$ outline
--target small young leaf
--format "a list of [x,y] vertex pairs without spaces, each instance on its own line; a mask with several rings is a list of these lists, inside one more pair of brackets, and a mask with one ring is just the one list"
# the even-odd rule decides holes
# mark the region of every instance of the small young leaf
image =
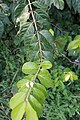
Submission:
[[[20,104],[15,108],[13,110],[11,113],[11,116],[12,120],[21,120],[24,114],[26,105],[26,102],[24,102]],[[17,97],[17,99],[18,99],[18,98]]]
[[49,31],[52,35],[53,37],[54,35],[54,31],[51,29],[49,29]]
[[32,62],[28,62],[24,64],[22,68],[23,73],[28,74],[36,74],[36,73],[38,69],[38,65],[36,63]]
[[50,69],[52,66],[51,62],[46,60],[44,62],[43,60],[42,67],[42,68],[46,69]]
[[10,108],[13,109],[21,103],[24,102],[26,95],[26,93],[20,92],[21,93],[17,93],[11,98],[10,103]]
[[26,107],[26,120],[38,120],[38,117],[36,112],[32,107],[29,102],[27,102]]
[[69,73],[65,75],[65,80],[63,81],[68,81],[70,78],[70,74]]
[[53,87],[53,83],[51,79],[50,73],[47,71],[49,70],[41,69],[40,74],[39,72],[38,77],[42,85],[43,84],[45,87],[50,88],[48,87]]

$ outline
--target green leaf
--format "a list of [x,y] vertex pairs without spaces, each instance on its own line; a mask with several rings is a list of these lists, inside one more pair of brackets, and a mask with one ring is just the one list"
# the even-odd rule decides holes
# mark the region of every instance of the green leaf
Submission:
[[45,87],[39,83],[35,83],[34,87],[40,90],[44,93],[45,97],[47,96],[47,92]]
[[6,15],[10,15],[9,11],[9,7],[6,5],[8,4],[2,3],[0,4],[0,8],[2,8],[2,12]]
[[43,60],[42,67],[42,68],[46,69],[50,69],[52,67],[52,63],[49,61],[45,60],[44,62]]
[[17,93],[10,99],[10,103],[8,104],[10,104],[10,108],[13,109],[21,103],[24,102],[24,101],[26,97],[26,93],[20,92],[21,93]]
[[78,80],[78,76],[73,72],[71,70],[70,75],[70,79],[73,80]]
[[30,80],[24,79],[20,80],[17,84],[18,89],[19,88],[25,85],[26,85],[26,83]]
[[43,84],[45,87],[50,88],[48,87],[53,87],[53,82],[52,82],[50,73],[47,71],[49,70],[41,69],[40,74],[39,72],[38,77],[42,85]]
[[34,28],[33,23],[29,22],[27,22],[21,26],[17,34],[16,41],[15,39],[15,44],[19,44],[20,42],[24,41],[25,46],[26,45],[28,45],[32,42],[31,41],[35,39]]
[[36,88],[33,88],[33,95],[42,105],[43,101],[44,103],[45,97],[44,93],[40,90]]
[[[12,110],[11,115],[12,120],[21,120],[24,114],[26,105],[26,102],[22,102],[24,103],[19,104],[17,107]],[[18,98],[17,97],[17,99],[18,99]]]
[[73,77],[74,80],[78,80],[78,76],[74,74]]
[[27,82],[32,80],[32,77],[35,77],[33,75],[30,75],[26,76],[21,80],[18,82],[17,83],[17,87],[19,88],[25,85],[26,85]]
[[80,40],[74,40],[70,42],[67,49],[70,50],[75,49],[79,47],[80,47]]
[[41,33],[40,34],[50,43],[52,43],[53,39],[52,35],[51,34],[48,30],[43,30],[39,32]]
[[68,81],[70,78],[70,74],[69,73],[65,75],[65,80],[63,81]]
[[78,35],[73,39],[76,40],[80,40],[80,35]]
[[31,95],[30,94],[29,101],[34,110],[37,112],[38,116],[40,116],[42,112],[42,107],[38,100],[34,97]]
[[21,26],[26,23],[26,22],[29,18],[30,13],[28,11],[28,6],[27,4],[21,13],[21,15],[17,18],[16,22],[20,22],[20,24]]
[[64,0],[46,0],[42,1],[44,0],[39,0],[40,2],[44,4],[44,3],[51,7],[52,4],[54,4],[55,8],[56,6],[58,10],[59,9],[63,10],[64,6]]
[[27,93],[29,89],[30,88],[25,87],[27,86],[25,85],[21,87],[20,87],[18,91],[18,93],[21,92]]
[[38,69],[38,65],[36,63],[32,62],[28,62],[24,64],[22,68],[23,73],[28,74],[36,74],[36,73]]
[[58,10],[59,9],[63,10],[64,6],[64,1],[62,0],[51,0],[50,2],[54,4],[55,8],[56,6]]
[[51,29],[49,29],[49,31],[52,35],[53,37],[54,35],[54,31]]
[[4,30],[4,25],[2,21],[0,21],[0,39],[2,37]]
[[26,5],[24,0],[24,3],[23,0],[22,0],[20,1],[19,2],[16,6],[14,10],[14,14],[15,18],[19,17],[21,14],[21,13]]
[[26,120],[38,120],[38,117],[36,112],[32,107],[29,102],[27,102],[26,107]]
[[72,0],[66,0],[66,2],[68,5],[71,10],[72,4],[71,5],[72,1]]
[[75,12],[76,14],[77,12],[80,13],[80,0],[66,0],[67,3],[70,9],[73,8]]

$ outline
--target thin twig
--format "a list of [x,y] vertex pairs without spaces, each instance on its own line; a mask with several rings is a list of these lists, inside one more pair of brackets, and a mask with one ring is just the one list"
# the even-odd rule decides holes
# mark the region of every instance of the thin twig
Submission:
[[40,56],[41,62],[42,60],[42,53],[41,42],[39,34],[38,29],[34,15],[32,7],[30,0],[28,0],[29,5],[28,3],[32,17],[35,28],[36,33],[39,45]]

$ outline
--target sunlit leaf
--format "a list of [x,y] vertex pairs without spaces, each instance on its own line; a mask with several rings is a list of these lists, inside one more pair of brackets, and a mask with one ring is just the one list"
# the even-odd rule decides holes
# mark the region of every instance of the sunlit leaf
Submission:
[[[26,102],[24,102],[20,104],[15,108],[13,110],[11,113],[11,116],[12,120],[21,120],[24,114],[26,105]],[[18,98],[17,97],[17,99],[18,99]]]
[[52,67],[52,63],[49,61],[45,60],[44,62],[43,60],[42,67],[42,68],[46,69],[50,69]]
[[36,73],[38,69],[38,65],[36,63],[32,62],[28,62],[24,64],[22,68],[23,73],[28,74],[36,74]]
[[42,84],[46,87],[48,88],[53,86],[53,83],[51,79],[50,72],[49,74],[48,70],[42,69],[38,75],[38,77],[41,83]]
[[27,102],[26,107],[26,120],[38,120],[38,117],[36,112],[32,107],[29,102]]
[[76,49],[76,48],[80,47],[80,40],[73,40],[73,41],[69,43],[68,48],[68,50]]
[[27,76],[26,76],[21,80],[17,82],[17,87],[19,88],[25,85],[26,85],[27,82],[32,80],[33,75],[29,75]]
[[13,109],[21,103],[24,102],[26,95],[26,93],[22,92],[18,93],[16,93],[10,100],[10,108]]

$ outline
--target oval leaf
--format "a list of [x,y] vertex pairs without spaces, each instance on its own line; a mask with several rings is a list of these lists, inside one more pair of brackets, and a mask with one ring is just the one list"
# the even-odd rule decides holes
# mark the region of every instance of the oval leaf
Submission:
[[45,97],[47,96],[47,91],[45,87],[39,83],[35,83],[34,87],[40,90],[44,93]]
[[68,50],[76,49],[76,48],[80,47],[80,40],[74,40],[70,42],[68,46]]
[[51,34],[48,30],[43,30],[39,32],[41,33],[40,34],[50,43],[52,43],[53,39],[52,35]]
[[36,98],[31,95],[30,94],[29,101],[31,105],[37,113],[39,117],[41,115],[42,111],[42,106],[41,105]]
[[52,67],[52,63],[49,61],[45,60],[44,62],[43,60],[42,67],[42,68],[46,69],[50,69]]
[[17,87],[19,88],[25,85],[26,85],[27,82],[32,80],[32,77],[35,77],[33,75],[30,75],[26,76],[21,80],[18,82],[17,83]]
[[26,95],[26,93],[21,92],[16,94],[11,98],[10,103],[10,108],[13,109],[18,105],[23,102],[24,102]]
[[36,88],[33,88],[33,95],[42,105],[43,101],[44,103],[45,97],[44,93],[40,90]]
[[32,107],[29,102],[27,102],[26,107],[26,120],[38,120],[38,117],[36,112]]
[[11,111],[11,116],[12,120],[21,120],[24,114],[26,105],[26,102],[24,102],[20,104],[15,108],[14,108],[12,112]]
[[38,77],[42,85],[43,84],[45,87],[50,88],[48,87],[53,87],[53,83],[51,79],[51,77],[48,71],[49,70],[42,69],[38,75]]
[[36,73],[38,69],[38,65],[36,63],[32,62],[28,62],[24,64],[22,68],[23,73],[28,74],[36,74]]

